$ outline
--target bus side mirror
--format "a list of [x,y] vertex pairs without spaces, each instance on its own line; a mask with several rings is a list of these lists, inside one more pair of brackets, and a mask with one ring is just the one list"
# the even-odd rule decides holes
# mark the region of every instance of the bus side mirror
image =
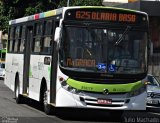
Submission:
[[59,42],[60,34],[61,28],[60,27],[56,27],[54,38],[55,43],[56,42]]

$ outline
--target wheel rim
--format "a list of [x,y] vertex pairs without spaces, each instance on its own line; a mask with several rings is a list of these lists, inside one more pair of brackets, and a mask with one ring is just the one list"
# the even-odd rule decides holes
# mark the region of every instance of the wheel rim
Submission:
[[47,101],[48,95],[46,90],[44,93],[43,100],[44,106],[47,106],[48,102]]
[[16,97],[17,99],[19,94],[18,89],[18,85],[16,88]]

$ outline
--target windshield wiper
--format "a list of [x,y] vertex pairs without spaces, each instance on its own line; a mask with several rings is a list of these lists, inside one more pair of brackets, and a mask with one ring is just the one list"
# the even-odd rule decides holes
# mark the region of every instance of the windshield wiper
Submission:
[[127,26],[124,32],[123,33],[115,43],[114,45],[119,45],[119,43],[123,40],[124,36],[128,33],[131,28],[131,26]]

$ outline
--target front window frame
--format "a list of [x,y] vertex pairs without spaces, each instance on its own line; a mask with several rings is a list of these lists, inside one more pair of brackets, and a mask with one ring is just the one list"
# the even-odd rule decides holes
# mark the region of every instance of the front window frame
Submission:
[[[108,73],[97,73],[100,75],[96,75],[96,77],[100,76],[101,77],[106,77],[104,78],[109,77],[110,79],[110,77],[114,78],[112,77],[125,78],[129,78],[125,76],[129,74],[130,73],[126,74],[128,73],[123,74],[119,73],[114,74],[116,73],[110,73],[106,72]],[[137,79],[133,77],[135,76],[138,76],[140,78],[144,78],[145,74],[146,75],[148,67],[147,69],[147,61],[144,62],[146,62],[145,67],[146,67],[144,71],[144,72],[132,75],[134,76],[131,76],[135,79]],[[86,76],[86,75],[83,74],[86,74],[84,73],[86,72],[81,71],[82,72],[73,71],[74,72],[75,72],[75,74],[68,74],[71,76],[77,76],[76,73],[78,74],[82,74],[80,76],[82,75],[83,77],[83,75]],[[61,60],[62,62],[61,55],[59,59],[60,59],[60,66],[61,70],[65,72],[66,74],[67,69],[68,68],[66,68],[61,65]],[[116,26],[114,27],[108,25],[107,29],[108,28],[116,29]],[[88,71],[88,72],[85,73],[89,73],[91,74],[90,78],[91,77],[92,77],[94,76],[91,76],[95,73],[91,72]],[[145,30],[146,34],[147,32],[147,39],[148,37],[148,31]],[[80,27],[84,27],[87,25],[80,25]],[[60,55],[62,53],[61,50],[61,45],[60,48]],[[76,26],[74,25],[69,25],[65,24],[68,26]],[[62,42],[62,38],[60,41],[60,45]],[[70,69],[67,70],[71,72],[72,70]],[[147,43],[148,43],[148,38],[146,42]],[[64,25],[62,29],[63,31],[64,27]],[[146,48],[147,46],[148,44],[146,44]],[[120,29],[120,28],[121,27],[117,28]],[[139,76],[142,75],[142,77]],[[144,30],[140,30],[143,31],[144,31]],[[68,71],[67,74],[69,73]],[[88,74],[87,77],[89,76]],[[77,27],[79,27],[78,25]],[[147,60],[146,58],[145,60]]]

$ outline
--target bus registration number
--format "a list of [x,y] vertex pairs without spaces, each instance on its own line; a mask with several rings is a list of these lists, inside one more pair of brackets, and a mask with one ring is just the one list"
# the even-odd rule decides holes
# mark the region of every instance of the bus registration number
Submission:
[[110,99],[98,99],[97,102],[99,104],[112,104],[112,100]]

